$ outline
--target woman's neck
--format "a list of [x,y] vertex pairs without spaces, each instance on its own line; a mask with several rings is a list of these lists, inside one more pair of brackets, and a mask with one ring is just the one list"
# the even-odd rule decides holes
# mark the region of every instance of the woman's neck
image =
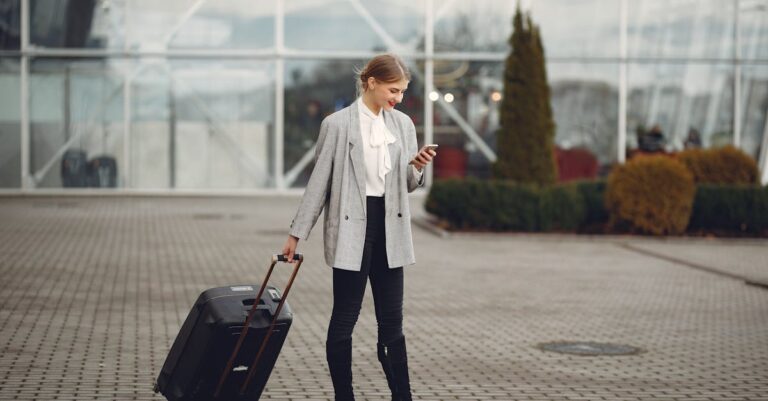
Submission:
[[373,100],[372,96],[365,92],[362,96],[363,103],[367,106],[369,110],[371,110],[374,114],[378,116],[382,108],[377,105],[376,104]]

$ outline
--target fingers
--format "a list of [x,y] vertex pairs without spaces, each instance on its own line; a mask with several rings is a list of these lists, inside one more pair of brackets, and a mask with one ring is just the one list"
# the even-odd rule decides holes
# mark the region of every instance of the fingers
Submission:
[[420,172],[427,164],[431,163],[434,157],[437,153],[433,150],[429,149],[422,149],[411,162]]
[[432,162],[434,156],[436,156],[436,152],[432,150],[423,150],[416,156],[415,160],[425,166],[431,162]]
[[286,258],[289,263],[294,263],[293,259],[296,247],[296,242],[292,241],[290,237],[289,238],[284,245],[282,253]]

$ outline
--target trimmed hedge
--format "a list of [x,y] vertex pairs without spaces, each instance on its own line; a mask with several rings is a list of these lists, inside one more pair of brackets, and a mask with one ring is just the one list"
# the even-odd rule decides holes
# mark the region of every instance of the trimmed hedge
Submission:
[[768,234],[768,187],[762,187],[754,185],[716,185],[709,184],[698,186],[695,198],[693,210],[689,226],[689,231],[723,231],[756,234]]
[[434,183],[427,198],[425,206],[427,211],[439,217],[449,224],[451,229],[472,230],[470,229],[499,231],[504,230],[526,231],[577,230],[583,225],[587,210],[583,193],[589,193],[590,184],[574,183],[543,188],[504,180],[481,180],[469,178],[438,180]]
[[610,216],[605,206],[605,194],[607,187],[607,180],[593,180],[591,181],[580,181],[574,183],[581,194],[584,202],[584,217],[578,231],[588,233],[601,233],[606,231]]
[[[518,231],[571,231],[593,233],[608,233],[612,229],[608,224],[610,217],[604,201],[608,185],[606,181],[583,181],[543,188],[497,180],[480,180],[471,178],[437,180],[432,187],[426,202],[426,210],[448,223],[451,229],[467,230]],[[768,187],[744,185],[700,185],[696,190],[688,231],[697,234],[706,233],[768,236]]]
[[453,229],[515,230],[531,231],[536,229],[538,221],[538,195],[536,187],[529,185],[520,185],[509,181],[493,180],[483,181],[473,178],[466,179],[454,179],[438,180],[433,184],[425,205],[427,211],[445,220]]
[[655,235],[680,234],[685,231],[690,217],[695,190],[695,186],[692,174],[680,161],[664,156],[649,156],[633,159],[623,165],[617,166],[609,176],[607,192],[605,196],[606,206],[610,214],[610,224],[613,230],[647,233]]
[[576,185],[558,185],[539,190],[539,224],[538,229],[544,231],[573,231],[578,229],[582,225],[585,214],[585,204],[583,196]]
[[703,149],[691,149],[679,152],[674,156],[679,160],[691,171],[697,184],[707,183],[714,184],[754,184],[758,182],[758,168],[754,159],[738,148],[729,145],[721,148]]

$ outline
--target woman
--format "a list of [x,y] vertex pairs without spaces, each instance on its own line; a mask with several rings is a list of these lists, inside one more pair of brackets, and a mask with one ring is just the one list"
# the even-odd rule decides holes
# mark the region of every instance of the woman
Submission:
[[294,219],[283,252],[291,261],[299,240],[307,238],[320,213],[324,208],[324,249],[326,263],[333,268],[333,293],[334,303],[326,341],[326,355],[337,400],[354,400],[351,368],[352,332],[359,315],[367,280],[371,281],[378,327],[378,357],[386,376],[394,400],[411,400],[405,341],[402,330],[403,266],[415,263],[410,222],[408,194],[424,183],[423,169],[437,153],[425,147],[418,151],[414,124],[408,116],[394,108],[402,99],[410,80],[410,74],[406,66],[397,56],[386,54],[372,58],[358,75],[358,99],[351,105],[325,118],[322,123],[316,147],[315,166]]

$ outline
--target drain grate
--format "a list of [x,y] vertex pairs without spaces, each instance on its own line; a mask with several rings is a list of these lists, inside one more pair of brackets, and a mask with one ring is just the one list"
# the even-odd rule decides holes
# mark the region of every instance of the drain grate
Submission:
[[620,344],[600,343],[594,342],[552,342],[548,343],[542,343],[537,346],[541,350],[575,355],[592,356],[596,356],[605,355],[609,356],[630,355],[637,354],[643,352],[641,348]]

